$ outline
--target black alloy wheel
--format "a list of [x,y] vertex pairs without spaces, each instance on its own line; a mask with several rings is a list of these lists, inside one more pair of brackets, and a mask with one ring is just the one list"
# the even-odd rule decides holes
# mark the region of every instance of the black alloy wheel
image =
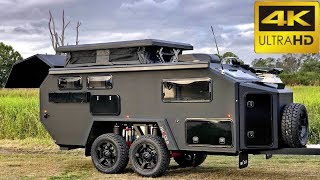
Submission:
[[163,139],[160,137],[148,135],[146,136],[142,136],[135,141],[134,142],[131,146],[130,149],[130,158],[133,170],[137,173],[142,176],[151,177],[157,177],[163,175],[166,171],[169,165],[170,160],[169,153],[169,152]]
[[120,136],[115,134],[105,134],[100,136],[96,139],[92,145],[91,150],[91,155],[93,163],[97,169],[101,172],[110,174],[123,172],[122,171],[124,170],[128,163],[128,147],[123,137]]

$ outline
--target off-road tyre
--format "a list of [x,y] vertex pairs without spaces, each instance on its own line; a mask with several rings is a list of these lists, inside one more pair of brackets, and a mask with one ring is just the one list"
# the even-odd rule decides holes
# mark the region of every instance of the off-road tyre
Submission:
[[127,165],[129,160],[129,148],[125,140],[122,136],[115,134],[109,133],[111,134],[104,134],[95,139],[91,147],[91,155],[92,161],[94,165],[97,170],[103,173],[110,174],[115,174],[123,172]]
[[130,148],[130,152],[129,156],[133,170],[138,174],[145,177],[157,177],[161,176],[165,173],[168,168],[170,161],[170,155],[165,142],[161,137],[149,135],[141,136],[141,137],[134,141]]
[[294,148],[299,148],[303,147],[307,144],[308,138],[308,114],[305,106],[301,104],[293,104],[293,103],[285,106],[282,113],[281,126],[281,131],[283,143],[289,147]]
[[185,153],[184,153],[180,156],[174,158],[175,162],[181,167],[183,168],[190,167],[196,167],[202,164],[205,160],[207,156],[207,154],[206,153],[198,152],[187,152]]

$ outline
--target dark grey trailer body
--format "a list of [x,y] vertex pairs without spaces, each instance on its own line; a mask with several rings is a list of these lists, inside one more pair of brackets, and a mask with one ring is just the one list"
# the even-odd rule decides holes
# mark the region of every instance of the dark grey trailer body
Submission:
[[[43,60],[42,64],[47,64],[39,77],[46,77],[43,81],[40,88],[40,120],[55,142],[63,149],[85,148],[85,154],[92,157],[94,164],[99,171],[107,173],[119,173],[126,167],[129,155],[135,171],[144,176],[161,176],[165,171],[171,155],[180,166],[199,166],[205,159],[207,154],[239,155],[239,167],[244,169],[248,164],[248,154],[268,154],[268,158],[273,154],[285,153],[292,154],[318,154],[318,150],[303,148],[307,142],[308,126],[308,117],[305,107],[300,104],[293,104],[293,93],[280,82],[275,83],[267,81],[263,77],[265,72],[272,77],[281,70],[277,69],[270,70],[262,69],[256,70],[245,65],[241,65],[235,61],[231,65],[221,64],[218,56],[203,54],[181,54],[185,50],[193,50],[193,45],[150,39],[143,40],[60,47],[57,52],[66,53],[64,67],[56,66],[51,66]],[[14,78],[9,79],[7,86],[22,87],[26,84]],[[23,77],[13,70],[12,77]],[[155,167],[154,163],[163,163]],[[114,149],[118,152],[116,156]]]
[[[95,122],[121,122],[128,123],[133,122],[157,123],[162,124],[169,141],[168,146],[169,150],[203,151],[225,153],[236,153],[241,150],[250,149],[244,142],[246,141],[245,120],[244,114],[238,112],[245,111],[242,107],[247,107],[244,105],[247,94],[266,94],[271,96],[272,100],[273,113],[270,122],[269,131],[278,127],[279,114],[278,109],[281,109],[284,105],[292,102],[292,92],[287,89],[281,90],[260,85],[255,84],[255,80],[245,80],[237,79],[227,75],[222,75],[219,71],[219,64],[211,64],[203,63],[184,63],[155,65],[123,66],[88,67],[61,69],[51,69],[48,76],[42,85],[40,90],[41,98],[41,113],[46,110],[50,117],[46,118],[41,114],[41,120],[52,136],[56,143],[62,146],[74,146],[85,147],[92,127]],[[162,82],[166,79],[193,79],[195,78],[207,78],[211,79],[212,95],[210,102],[164,102],[162,98]],[[224,121],[229,120],[232,125],[232,144],[227,146],[219,145],[203,145],[187,144],[186,133],[186,122],[193,119]],[[53,103],[48,101],[50,93],[88,93],[89,91],[90,96],[103,95],[116,95],[120,97],[121,101],[121,113],[115,116],[93,115],[90,111],[90,102],[74,103]],[[113,89],[95,90],[91,90],[87,88],[86,81],[89,76],[112,76],[113,85]],[[78,76],[82,78],[83,82],[83,88],[78,90],[59,90],[57,78],[66,76]],[[269,133],[272,142],[267,144],[254,146],[255,149],[260,149],[269,148],[273,149],[278,148],[278,131],[274,131]],[[258,122],[260,117],[256,117]],[[225,67],[225,69],[233,67]],[[231,115],[230,119],[227,115]]]

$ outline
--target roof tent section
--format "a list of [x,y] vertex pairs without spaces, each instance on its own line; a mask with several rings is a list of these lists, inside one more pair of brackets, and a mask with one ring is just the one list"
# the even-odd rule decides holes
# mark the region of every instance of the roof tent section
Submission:
[[66,56],[54,55],[45,55],[37,54],[21,61],[16,62],[13,66],[10,73],[9,77],[5,86],[5,88],[39,88],[44,80],[47,76],[50,68],[60,68],[64,67],[66,59]]
[[93,44],[75,45],[65,46],[57,48],[57,52],[63,53],[67,53],[67,60],[66,67],[96,66],[115,65],[123,65],[146,64],[163,63],[174,62],[178,62],[178,56],[182,54],[182,51],[187,50],[193,50],[193,46],[189,44],[159,40],[151,39],[146,39],[144,40],[122,41],[118,42],[102,43]]
[[98,50],[109,49],[127,48],[140,47],[148,47],[153,46],[164,47],[180,49],[185,50],[193,50],[193,46],[190,44],[175,42],[161,40],[151,39],[145,39],[143,40],[122,41],[116,42],[102,43],[90,44],[76,45],[62,46],[57,48],[57,52],[65,53],[69,52],[80,51]]

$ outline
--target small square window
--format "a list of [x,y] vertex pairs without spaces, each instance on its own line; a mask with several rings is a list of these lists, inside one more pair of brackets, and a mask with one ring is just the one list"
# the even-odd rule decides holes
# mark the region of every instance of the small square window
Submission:
[[89,89],[112,89],[113,87],[112,76],[110,75],[106,76],[91,76],[87,78],[88,88]]
[[82,88],[82,78],[80,77],[59,77],[58,80],[58,86],[60,90],[81,90]]

